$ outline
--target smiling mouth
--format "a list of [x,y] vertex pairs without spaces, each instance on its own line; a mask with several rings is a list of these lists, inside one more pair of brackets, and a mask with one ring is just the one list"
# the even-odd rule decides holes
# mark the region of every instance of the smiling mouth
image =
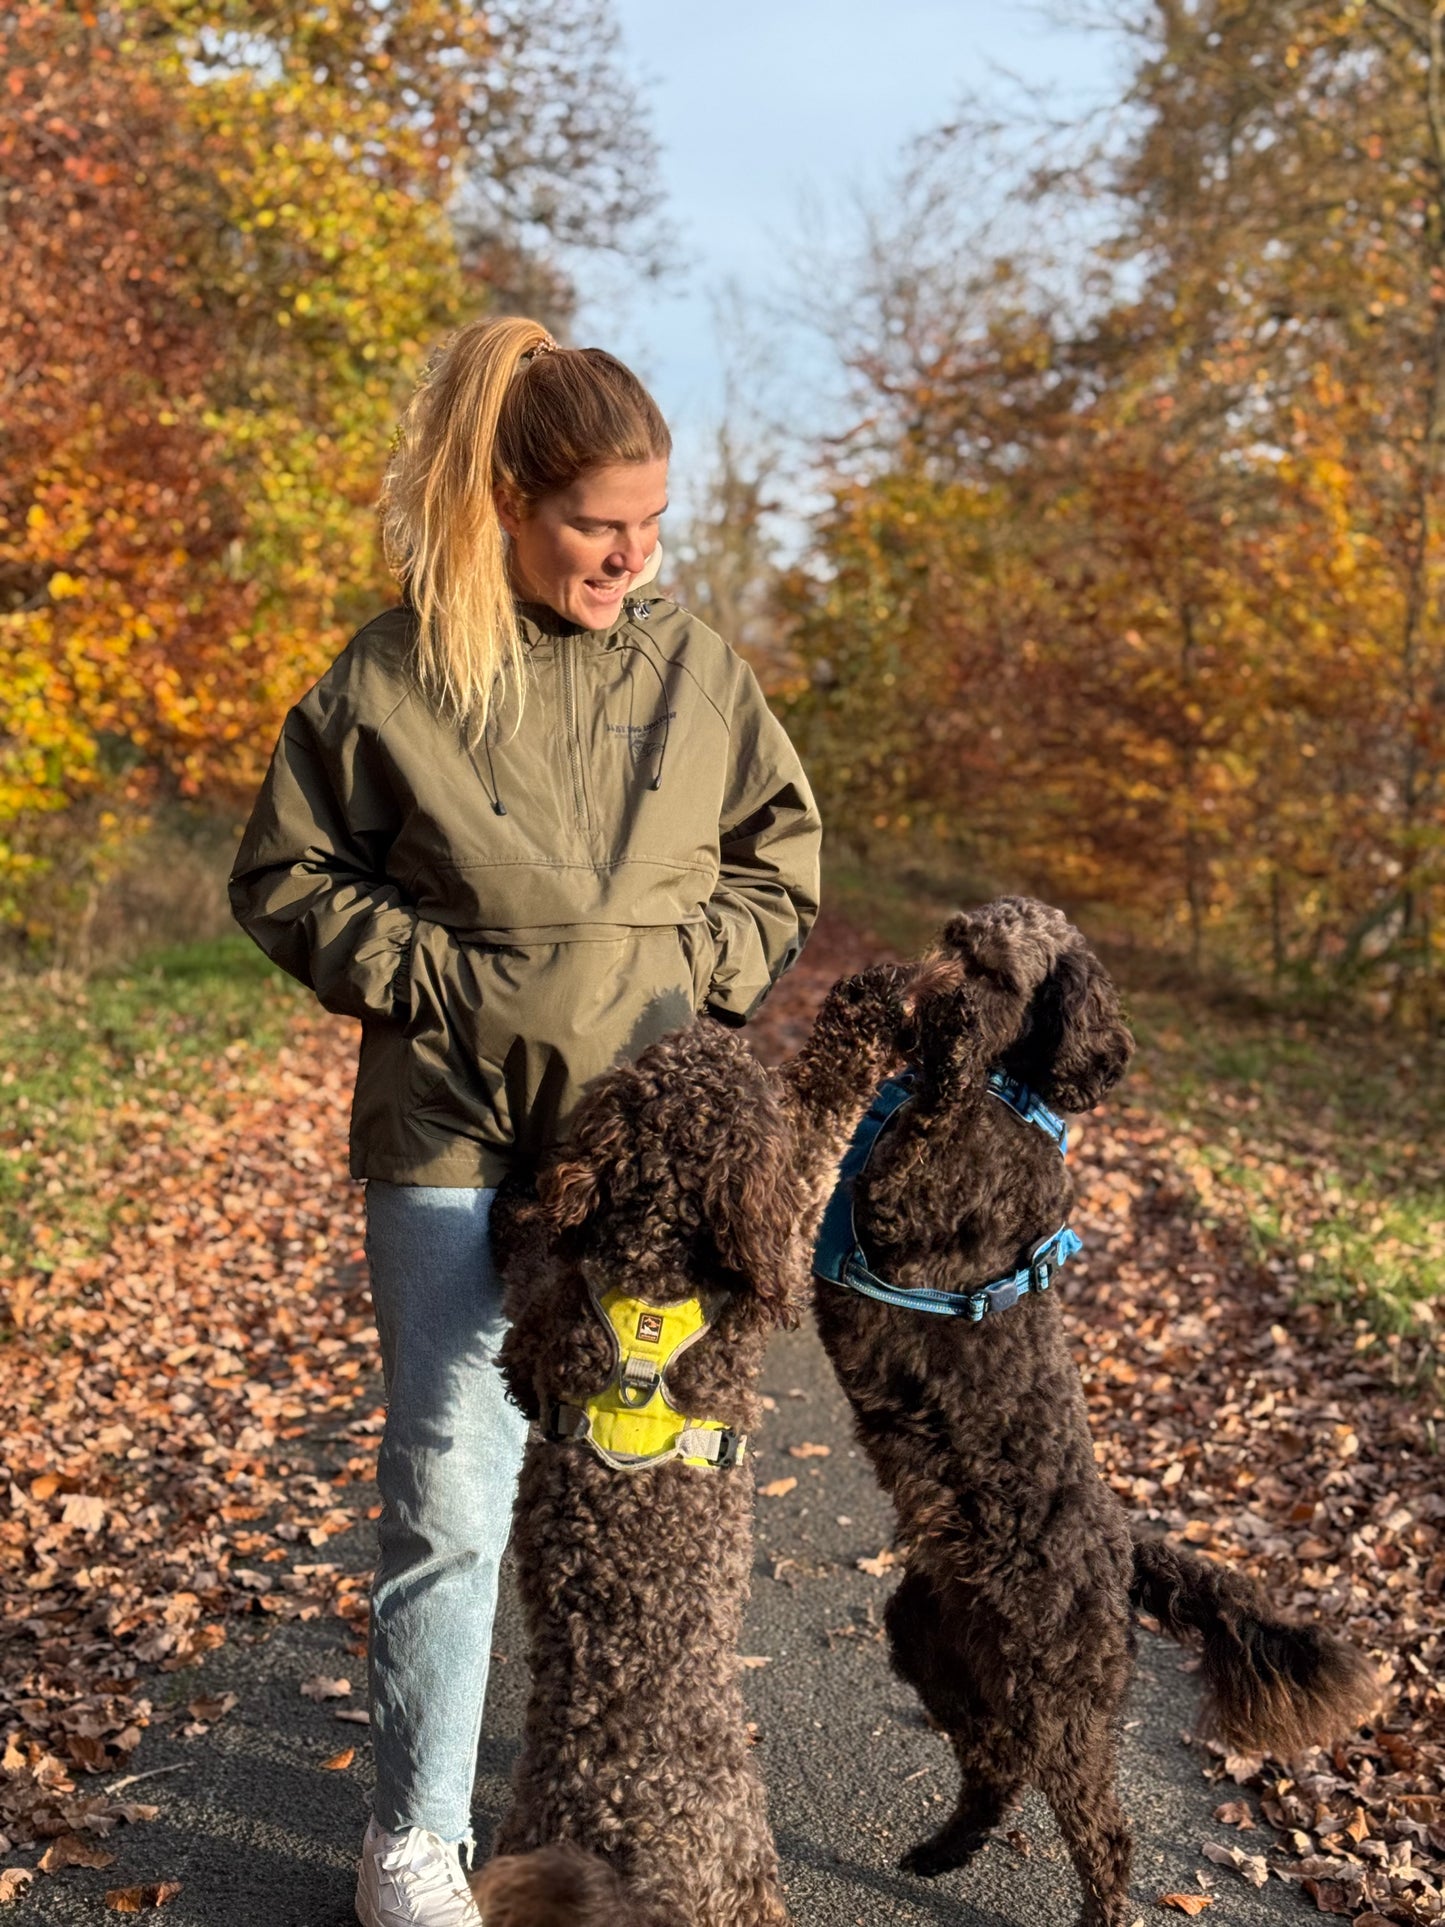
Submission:
[[592,579],[585,579],[585,585],[593,595],[601,598],[610,599],[620,596],[625,586],[625,579],[599,581]]

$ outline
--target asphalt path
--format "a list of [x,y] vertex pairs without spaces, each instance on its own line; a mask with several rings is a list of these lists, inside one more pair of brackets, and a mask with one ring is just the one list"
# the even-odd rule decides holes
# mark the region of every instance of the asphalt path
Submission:
[[[765,1384],[774,1400],[755,1464],[759,1484],[796,1476],[791,1493],[758,1500],[757,1558],[743,1653],[758,1662],[743,1673],[790,1903],[798,1927],[874,1927],[875,1923],[928,1923],[930,1927],[1067,1927],[1078,1909],[1077,1887],[1048,1812],[1035,1797],[968,1869],[929,1884],[897,1871],[898,1854],[942,1819],[954,1792],[952,1756],[888,1669],[878,1626],[893,1577],[857,1568],[889,1543],[891,1515],[849,1433],[844,1405],[816,1339],[809,1328],[782,1337],[771,1351]],[[107,1888],[179,1879],[183,1891],[154,1917],[171,1927],[344,1927],[351,1922],[355,1858],[367,1815],[371,1755],[365,1727],[336,1720],[338,1705],[364,1705],[364,1666],[339,1621],[247,1628],[243,1621],[201,1670],[161,1677],[157,1691],[181,1704],[198,1694],[236,1693],[238,1705],[203,1735],[185,1741],[163,1722],[152,1728],[135,1761],[137,1771],[169,1767],[126,1793],[160,1806],[160,1819],[112,1834],[114,1867],[39,1878],[6,1921],[67,1924],[113,1919],[102,1898]],[[1200,1855],[1205,1840],[1259,1849],[1268,1835],[1230,1831],[1210,1816],[1236,1789],[1205,1780],[1205,1755],[1182,1742],[1196,1707],[1195,1685],[1176,1649],[1153,1637],[1143,1640],[1125,1736],[1122,1795],[1136,1832],[1134,1891],[1139,1921],[1185,1918],[1156,1906],[1160,1893],[1212,1891],[1209,1927],[1319,1919],[1295,1887],[1273,1878],[1259,1891]],[[505,1805],[527,1681],[515,1596],[505,1583],[476,1793],[476,1830],[483,1851]],[[319,1673],[352,1679],[351,1700],[321,1705],[300,1696],[300,1681]],[[369,1558],[364,1533],[328,1541],[325,1557],[360,1570]],[[356,1757],[346,1770],[326,1770],[321,1763],[351,1745]],[[790,1457],[788,1446],[828,1445],[828,1456]]]

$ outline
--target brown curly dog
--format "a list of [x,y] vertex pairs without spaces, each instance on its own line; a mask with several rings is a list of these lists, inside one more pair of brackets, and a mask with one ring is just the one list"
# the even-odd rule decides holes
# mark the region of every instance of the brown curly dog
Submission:
[[[530,1646],[531,1690],[511,1810],[474,1888],[488,1927],[768,1927],[788,1919],[737,1681],[736,1647],[751,1566],[753,1482],[748,1472],[674,1460],[618,1471],[576,1439],[534,1438],[526,1451],[514,1521],[514,1545]],[[750,1434],[761,1415],[755,1385],[770,1332],[795,1320],[806,1282],[811,1235],[842,1149],[894,1055],[903,1012],[898,971],[878,969],[834,988],[806,1048],[780,1071],[765,1070],[738,1035],[709,1020],[675,1034],[598,1082],[579,1109],[566,1150],[540,1174],[536,1204],[499,1202],[496,1222],[511,1324],[501,1358],[512,1396],[530,1418],[581,1407],[614,1380],[619,1352],[595,1306],[616,1287],[650,1305],[676,1305],[699,1295],[716,1308],[711,1324],[666,1369],[666,1394],[677,1411]]]
[[[895,1307],[819,1279],[814,1295],[818,1328],[853,1410],[857,1433],[897,1510],[907,1568],[885,1616],[894,1666],[953,1744],[963,1781],[955,1812],[901,1861],[904,1869],[929,1877],[967,1864],[1023,1786],[1039,1788],[1051,1805],[1083,1887],[1082,1927],[1117,1927],[1127,1919],[1131,1836],[1114,1789],[1120,1710],[1131,1670],[1134,1608],[1148,1610],[1173,1637],[1199,1636],[1215,1728],[1241,1746],[1287,1753],[1351,1727],[1370,1706],[1376,1685],[1363,1657],[1321,1632],[1279,1623],[1253,1583],[1159,1540],[1134,1537],[1121,1505],[1097,1475],[1081,1380],[1068,1348],[1056,1286],[971,1319]],[[1058,1143],[989,1086],[996,1069],[1062,1113],[1087,1112],[1120,1080],[1133,1049],[1115,991],[1101,965],[1059,911],[1016,897],[952,918],[914,985],[914,1012],[904,1029],[915,1094],[886,1125],[853,1188],[854,1227],[869,1270],[887,1285],[968,1294],[1016,1272],[1067,1219],[1073,1189]]]

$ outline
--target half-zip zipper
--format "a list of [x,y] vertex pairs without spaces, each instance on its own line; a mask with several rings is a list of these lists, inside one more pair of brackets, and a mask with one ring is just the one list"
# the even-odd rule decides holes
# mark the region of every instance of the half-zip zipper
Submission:
[[581,742],[576,683],[576,651],[578,644],[575,637],[559,638],[558,648],[561,658],[564,705],[564,723],[574,794],[574,804],[578,823],[583,832],[589,834],[592,828],[583,777],[583,747]]

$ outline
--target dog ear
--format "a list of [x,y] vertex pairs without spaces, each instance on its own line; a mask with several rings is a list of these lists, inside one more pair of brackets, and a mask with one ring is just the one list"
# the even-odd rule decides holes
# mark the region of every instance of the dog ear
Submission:
[[924,961],[905,996],[913,1011],[903,1033],[904,1048],[922,1071],[921,1102],[926,1109],[946,1108],[956,1102],[962,1090],[1000,1059],[1028,1026],[1031,1002],[1073,933],[1060,911],[1031,898],[1005,897],[950,918],[934,951]]
[[706,1220],[722,1264],[745,1279],[757,1300],[775,1311],[780,1323],[795,1323],[794,1297],[802,1264],[796,1235],[805,1203],[791,1162],[792,1133],[773,1093],[759,1092],[745,1131],[730,1132],[707,1175],[703,1198]]
[[550,1165],[539,1175],[534,1213],[558,1231],[580,1225],[596,1207],[600,1196],[599,1174],[593,1165],[579,1160],[568,1160]]
[[1062,954],[1035,996],[1030,1030],[1021,1050],[1010,1058],[1010,1064],[1049,1103],[1068,1113],[1083,1113],[1098,1104],[1121,1079],[1133,1054],[1134,1041],[1124,1019],[1119,995],[1106,970],[1083,941],[1078,939]]
[[582,1225],[606,1196],[615,1197],[630,1189],[631,1162],[628,1120],[614,1102],[606,1108],[583,1103],[568,1145],[568,1155],[547,1164],[537,1178],[537,1202],[526,1210],[558,1231]]

